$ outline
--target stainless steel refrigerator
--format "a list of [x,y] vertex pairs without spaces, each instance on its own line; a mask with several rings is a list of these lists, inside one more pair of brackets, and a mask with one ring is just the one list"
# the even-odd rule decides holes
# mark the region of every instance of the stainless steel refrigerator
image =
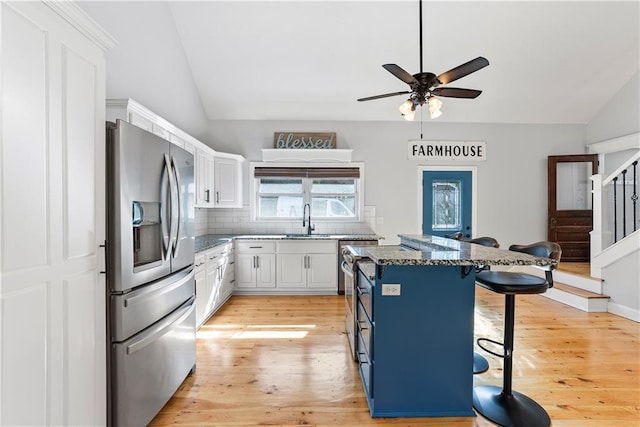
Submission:
[[195,333],[194,226],[194,160],[192,154],[151,133],[118,119],[115,124],[107,122],[107,307],[109,425],[118,426],[144,426],[157,414],[190,372],[195,369],[196,357]]

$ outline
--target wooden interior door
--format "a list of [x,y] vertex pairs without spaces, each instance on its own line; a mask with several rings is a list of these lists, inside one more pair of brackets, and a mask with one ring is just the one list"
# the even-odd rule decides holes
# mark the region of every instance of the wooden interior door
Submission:
[[573,262],[588,262],[590,258],[590,237],[589,233],[592,229],[592,188],[590,176],[597,173],[598,167],[597,155],[562,155],[548,157],[548,240],[559,243],[562,248],[562,260]]

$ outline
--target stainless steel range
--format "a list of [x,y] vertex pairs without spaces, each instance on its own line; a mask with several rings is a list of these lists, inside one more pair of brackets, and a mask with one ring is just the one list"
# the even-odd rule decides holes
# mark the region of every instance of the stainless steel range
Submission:
[[[355,331],[357,331],[356,318],[355,314],[357,309],[357,298],[354,297],[358,291],[358,272],[365,267],[369,267],[375,264],[365,256],[366,246],[356,246],[346,245],[341,248],[342,259],[340,267],[343,273],[344,277],[345,313],[345,325],[353,359],[358,361],[357,354],[357,347],[355,341]],[[368,292],[363,286],[359,292]],[[364,268],[367,270],[372,270],[372,268]]]

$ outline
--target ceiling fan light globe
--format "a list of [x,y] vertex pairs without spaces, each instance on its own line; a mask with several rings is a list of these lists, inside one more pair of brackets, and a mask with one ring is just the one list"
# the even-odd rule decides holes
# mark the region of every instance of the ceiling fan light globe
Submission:
[[429,110],[432,111],[439,111],[443,104],[442,101],[437,98],[433,96],[431,96],[428,101],[429,105]]
[[430,118],[433,119],[440,117],[442,115],[442,111],[438,109],[436,110],[430,110]]
[[403,113],[403,118],[408,121],[414,121],[416,112],[414,107],[414,109],[409,112],[410,113],[404,114]]
[[411,111],[415,111],[415,107],[412,100],[408,99],[400,105],[399,110],[400,111],[402,115],[406,115],[410,113]]

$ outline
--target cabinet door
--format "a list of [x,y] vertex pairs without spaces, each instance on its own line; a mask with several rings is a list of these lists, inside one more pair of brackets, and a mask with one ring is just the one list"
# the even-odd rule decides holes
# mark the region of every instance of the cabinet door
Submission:
[[255,266],[256,262],[256,255],[250,253],[242,254],[238,253],[236,256],[236,280],[238,288],[256,288],[256,270]]
[[215,304],[216,295],[216,291],[218,287],[218,270],[217,266],[206,269],[206,295],[205,318],[206,318],[210,315],[214,308]]
[[215,198],[214,202],[216,207],[241,207],[240,193],[239,191],[242,184],[239,180],[240,175],[239,170],[240,165],[236,160],[227,158],[215,157],[214,166],[214,172]]
[[277,288],[302,288],[306,287],[307,261],[307,256],[304,254],[293,254],[287,253],[281,254],[279,253],[277,257]]
[[105,141],[105,71],[104,51],[91,41],[98,33],[79,7],[71,2],[4,2],[0,3],[2,97],[0,112],[2,135],[0,142],[0,201],[2,220],[0,226],[0,314],[0,425],[106,425],[106,327],[104,257],[105,223],[105,176],[104,163]]
[[196,150],[196,173],[195,177],[196,193],[196,205],[203,207],[210,207],[214,206],[214,187],[213,183],[214,175],[214,158],[212,154],[201,150]]
[[205,318],[206,304],[207,300],[206,291],[206,276],[205,272],[204,267],[196,270],[195,277],[196,299],[196,324],[199,328],[203,322]]
[[228,299],[227,298],[231,296],[234,290],[235,286],[235,281],[234,264],[235,263],[231,262],[221,266],[222,270],[221,273],[222,279],[220,287],[220,293],[218,301],[220,304]]
[[335,289],[337,292],[337,254],[333,253],[331,254],[311,254],[307,255],[307,287],[312,288],[322,288]]
[[260,288],[274,288],[276,285],[276,254],[258,254],[257,257],[257,269],[256,286]]

